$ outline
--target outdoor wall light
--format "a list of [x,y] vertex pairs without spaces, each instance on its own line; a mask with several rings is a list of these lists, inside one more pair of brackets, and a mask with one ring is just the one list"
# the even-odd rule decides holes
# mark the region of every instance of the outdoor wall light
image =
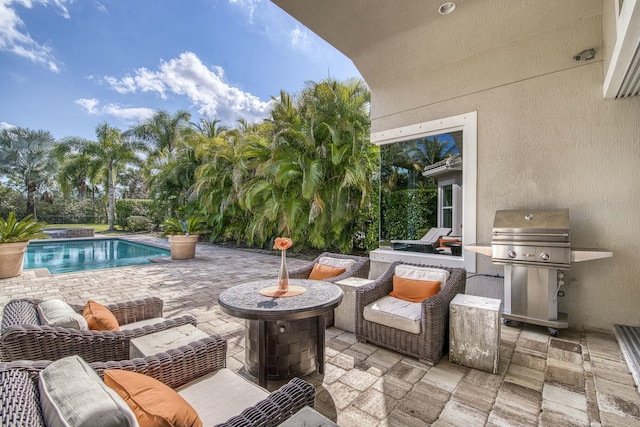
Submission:
[[438,12],[443,15],[446,15],[451,13],[455,10],[457,6],[456,3],[452,2],[446,2],[439,7]]
[[574,63],[575,62],[582,62],[586,61],[593,60],[595,56],[595,49],[591,48],[592,49],[587,49],[580,52],[573,56]]

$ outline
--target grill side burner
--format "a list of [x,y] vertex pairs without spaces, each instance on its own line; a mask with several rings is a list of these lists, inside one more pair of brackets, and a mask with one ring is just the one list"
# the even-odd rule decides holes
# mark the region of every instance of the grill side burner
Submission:
[[464,247],[465,249],[492,257],[492,263],[504,266],[504,289],[503,318],[507,321],[516,321],[546,326],[552,336],[557,336],[559,328],[568,328],[568,317],[566,313],[557,313],[557,298],[559,289],[564,283],[564,270],[568,270],[572,262],[608,257],[612,256],[612,252],[593,250],[571,251],[569,236],[569,209],[552,210],[500,210],[495,213],[491,246],[473,244]]

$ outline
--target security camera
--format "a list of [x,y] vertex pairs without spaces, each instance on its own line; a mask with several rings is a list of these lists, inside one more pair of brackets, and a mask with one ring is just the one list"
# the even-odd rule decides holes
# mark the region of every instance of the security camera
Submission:
[[580,52],[573,57],[574,62],[582,62],[594,59],[595,55],[595,49],[587,49]]

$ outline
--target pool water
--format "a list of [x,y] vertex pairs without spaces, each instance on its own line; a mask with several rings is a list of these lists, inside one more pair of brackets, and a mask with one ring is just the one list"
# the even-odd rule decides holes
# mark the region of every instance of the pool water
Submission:
[[94,239],[84,240],[64,240],[33,242],[29,243],[24,259],[23,269],[47,268],[51,274],[82,271],[134,265],[150,263],[149,258],[156,257],[169,256],[171,251],[120,239]]

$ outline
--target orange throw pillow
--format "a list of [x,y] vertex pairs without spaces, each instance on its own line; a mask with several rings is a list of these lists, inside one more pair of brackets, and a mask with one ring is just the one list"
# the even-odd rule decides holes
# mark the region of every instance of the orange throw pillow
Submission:
[[90,330],[103,331],[119,331],[119,324],[116,318],[110,310],[100,303],[89,300],[83,309],[83,316],[87,322]]
[[347,268],[340,268],[322,264],[318,263],[315,263],[311,272],[308,279],[315,280],[322,280],[339,276],[345,272]]
[[186,400],[175,391],[161,382],[151,377],[139,373],[121,370],[104,370],[104,383],[115,391],[124,400],[134,413],[141,427],[202,427],[202,422],[195,410]]
[[396,298],[402,299],[407,301],[419,303],[435,295],[439,292],[441,285],[441,281],[428,281],[409,279],[397,276],[393,276],[393,290],[389,295]]

